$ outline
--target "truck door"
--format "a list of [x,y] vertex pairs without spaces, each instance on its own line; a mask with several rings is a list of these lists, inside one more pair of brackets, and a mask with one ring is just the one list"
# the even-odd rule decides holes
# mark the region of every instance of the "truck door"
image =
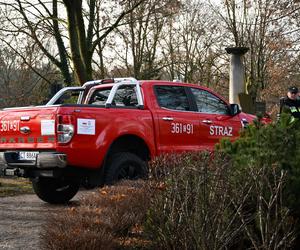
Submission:
[[198,136],[199,130],[198,113],[192,110],[192,106],[190,97],[187,92],[187,88],[183,86],[161,85],[154,85],[154,91],[156,96],[157,106],[154,116],[155,122],[158,132],[156,137],[158,153],[167,153],[188,151],[195,150],[199,150]]
[[225,137],[231,140],[235,139],[238,136],[242,126],[240,119],[238,115],[233,116],[230,114],[228,104],[220,98],[212,93],[206,90],[198,88],[190,88],[191,91],[197,106],[200,131],[199,137],[200,139],[200,144],[202,140],[206,143],[207,149],[213,149],[216,143],[219,143],[221,139]]

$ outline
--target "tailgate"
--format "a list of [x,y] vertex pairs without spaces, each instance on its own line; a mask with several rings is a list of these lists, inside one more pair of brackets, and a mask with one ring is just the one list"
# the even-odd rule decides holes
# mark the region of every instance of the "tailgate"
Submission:
[[55,125],[56,121],[55,120],[57,111],[57,107],[51,107],[41,106],[39,107],[31,107],[21,108],[7,109],[0,111],[0,150],[19,149],[28,149],[32,150],[37,149],[51,149],[55,148],[56,144]]

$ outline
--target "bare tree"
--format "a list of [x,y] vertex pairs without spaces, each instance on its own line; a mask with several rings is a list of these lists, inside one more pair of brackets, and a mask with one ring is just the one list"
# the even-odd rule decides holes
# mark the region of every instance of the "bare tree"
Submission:
[[168,77],[172,79],[179,78],[182,80],[189,82],[201,82],[209,86],[214,82],[214,78],[218,75],[218,59],[220,56],[218,48],[220,45],[220,39],[222,32],[219,28],[217,21],[213,12],[210,10],[208,5],[203,1],[183,1],[183,5],[180,12],[173,18],[168,20],[167,24],[165,25],[164,34],[166,34],[162,39],[161,44],[164,61],[168,62],[167,67]]
[[[3,33],[1,40],[17,52],[20,44],[12,44],[7,42],[7,37],[13,37],[24,38],[29,37],[32,41],[32,43],[36,44],[44,54],[61,72],[64,80],[66,84],[70,84],[72,80],[68,60],[68,54],[64,43],[63,36],[64,36],[62,23],[60,18],[58,15],[58,10],[59,6],[57,0],[49,2],[38,0],[35,1],[18,0],[0,2],[0,6],[2,10],[2,23],[4,24],[0,29]],[[57,47],[52,53],[49,49],[49,43]],[[56,54],[58,51],[58,57]]]
[[88,80],[92,80],[92,57],[96,48],[102,40],[106,38],[109,33],[117,27],[122,19],[128,14],[129,14],[141,4],[145,0],[134,1],[130,1],[131,4],[129,8],[125,8],[119,15],[114,22],[103,30],[103,34],[99,36],[94,41],[94,24],[95,20],[96,0],[89,1],[89,9],[87,31],[86,30],[84,23],[82,0],[75,1],[69,0],[63,0],[64,5],[66,6],[68,21],[68,28],[70,41],[70,45],[72,56],[72,60],[74,64],[74,69],[76,77],[81,84]]
[[[0,30],[5,33],[11,36],[19,36],[21,33],[23,37],[30,37],[34,43],[38,45],[40,49],[51,62],[58,67],[62,74],[65,82],[69,84],[72,79],[70,72],[70,64],[74,67],[75,78],[78,83],[82,84],[86,81],[92,79],[92,60],[96,47],[106,38],[109,33],[117,27],[123,18],[141,4],[145,0],[139,0],[132,2],[130,8],[122,8],[122,1],[115,1],[115,4],[120,6],[122,11],[115,16],[106,26],[100,28],[96,18],[96,11],[101,10],[97,7],[100,0],[93,0],[87,1],[84,6],[82,0],[75,1],[65,0],[61,2],[54,0],[47,2],[40,0],[31,1],[27,0],[14,0],[9,2],[4,1],[0,2],[0,6],[3,10],[5,24]],[[52,52],[45,47],[48,42],[55,45]],[[57,15],[59,7],[63,10],[61,16]],[[64,44],[67,40],[69,44],[69,48]],[[101,31],[101,35],[97,34]]]
[[[235,46],[245,46],[250,48],[250,52],[246,54],[247,91],[255,101],[261,92],[270,85],[277,84],[272,81],[275,67],[274,62],[278,59],[288,64],[293,61],[293,56],[287,52],[291,47],[296,46],[295,39],[290,36],[290,32],[294,30],[295,26],[295,18],[299,12],[299,3],[285,2],[277,0],[269,1],[265,0],[245,1],[228,0],[224,1],[226,13],[219,10],[215,9],[223,20],[226,28],[231,36],[227,40],[228,45],[232,44]],[[282,66],[286,68],[287,65]]]
[[[164,63],[160,60],[159,43],[163,36],[162,31],[166,21],[178,11],[180,7],[180,2],[167,0],[162,1],[152,0],[147,0],[134,11],[125,17],[124,21],[125,21],[124,25],[119,27],[117,33],[123,42],[121,46],[113,48],[118,57],[119,61],[123,64],[129,74],[141,79],[145,79],[158,78],[160,71],[164,66]],[[131,8],[132,3],[128,1],[128,8]]]
[[[59,74],[50,61],[45,60],[43,55],[37,46],[32,46],[31,41],[22,40],[23,48],[19,48],[18,52],[2,44],[0,54],[0,71],[1,75],[0,86],[1,90],[0,95],[0,107],[21,106],[32,104],[40,104],[44,101],[46,96],[48,95],[49,83],[57,79],[57,74]],[[47,78],[42,76],[47,75]]]

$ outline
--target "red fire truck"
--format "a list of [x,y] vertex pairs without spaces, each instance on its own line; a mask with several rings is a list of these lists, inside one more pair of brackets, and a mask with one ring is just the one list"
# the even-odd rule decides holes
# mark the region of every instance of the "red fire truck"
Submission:
[[125,178],[135,179],[147,175],[147,162],[156,156],[166,153],[176,153],[188,151],[213,150],[215,144],[219,142],[221,138],[226,137],[235,140],[242,128],[253,121],[254,116],[242,112],[237,104],[230,104],[220,96],[209,89],[198,85],[175,82],[152,80],[144,80],[138,81],[132,77],[91,81],[80,87],[67,87],[61,90],[44,106],[12,108],[7,108],[0,111],[0,166],[1,174],[7,176],[19,176],[29,178],[32,182],[34,191],[43,200],[50,203],[63,203],[69,201],[77,192],[80,186],[91,187],[107,184],[111,184],[120,179]]

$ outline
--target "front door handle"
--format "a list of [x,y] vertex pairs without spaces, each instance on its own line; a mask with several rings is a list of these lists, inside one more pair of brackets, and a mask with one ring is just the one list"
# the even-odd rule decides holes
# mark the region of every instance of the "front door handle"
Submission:
[[202,119],[202,123],[208,124],[212,124],[213,122],[210,120],[205,120],[207,119],[203,120]]
[[162,120],[167,121],[172,121],[175,120],[171,117],[163,117]]

